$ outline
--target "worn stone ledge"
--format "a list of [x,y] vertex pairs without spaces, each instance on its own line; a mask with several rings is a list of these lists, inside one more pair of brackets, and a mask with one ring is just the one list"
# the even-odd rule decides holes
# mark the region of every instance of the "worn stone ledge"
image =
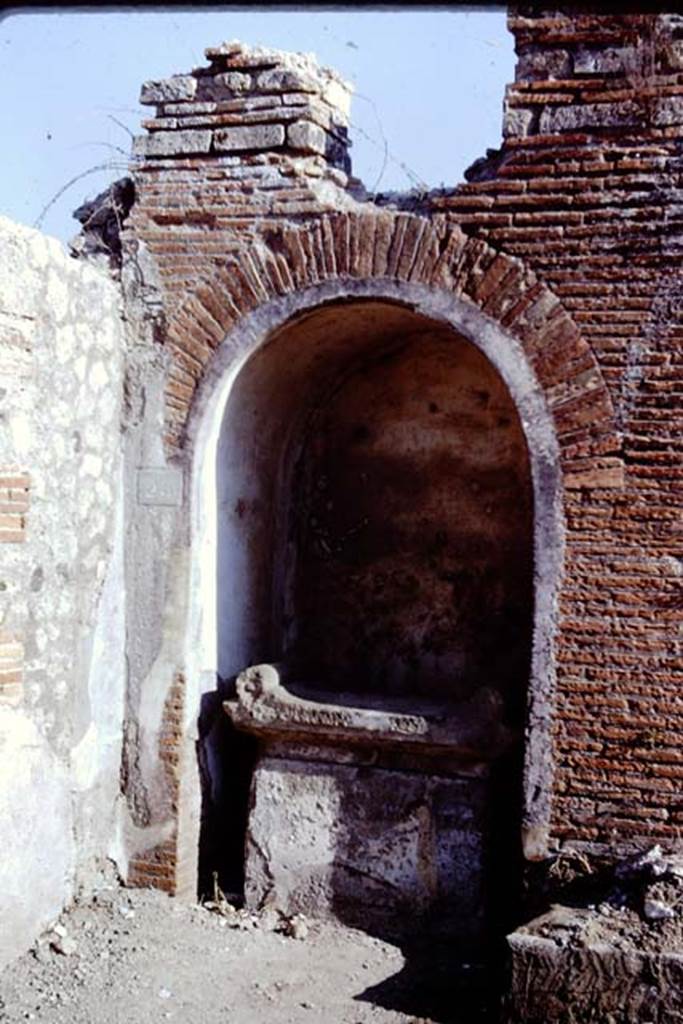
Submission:
[[499,707],[493,702],[472,700],[467,702],[427,702],[408,698],[401,700],[356,694],[330,693],[293,683],[286,687],[282,681],[284,670],[273,665],[265,664],[248,668],[238,676],[236,684],[237,698],[224,702],[224,709],[238,729],[263,736],[311,739],[348,744],[370,743],[374,746],[396,747],[459,754],[464,758],[487,761],[497,757],[514,742],[515,735],[499,722]]

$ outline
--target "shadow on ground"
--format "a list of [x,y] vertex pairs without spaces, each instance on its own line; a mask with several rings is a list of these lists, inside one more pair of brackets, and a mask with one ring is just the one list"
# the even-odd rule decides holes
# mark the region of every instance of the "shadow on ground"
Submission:
[[405,964],[401,971],[377,985],[371,986],[356,997],[358,1001],[368,1002],[385,1009],[410,1015],[433,1024],[498,1024],[504,971],[496,963],[501,957],[492,958],[487,961],[469,961],[454,954],[453,945],[445,941],[422,938],[409,943],[401,942],[401,950],[405,958]]

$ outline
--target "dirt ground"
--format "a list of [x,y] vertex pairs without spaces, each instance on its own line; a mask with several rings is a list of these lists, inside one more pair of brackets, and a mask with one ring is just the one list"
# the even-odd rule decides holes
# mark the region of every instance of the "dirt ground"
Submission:
[[296,919],[288,922],[272,911],[259,916],[215,906],[186,905],[161,893],[108,885],[86,901],[77,901],[25,955],[0,974],[0,1021],[4,1024],[32,1021],[48,1024],[260,1024],[472,1024],[491,1020],[491,989],[478,964],[455,963],[452,952],[433,943],[409,948],[340,925]]

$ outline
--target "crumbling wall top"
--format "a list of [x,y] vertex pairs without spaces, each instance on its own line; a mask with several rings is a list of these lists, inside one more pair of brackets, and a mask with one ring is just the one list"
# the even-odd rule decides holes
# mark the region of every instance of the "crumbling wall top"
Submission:
[[598,138],[616,132],[647,132],[662,138],[679,136],[683,117],[683,98],[680,93],[680,74],[683,69],[683,15],[654,12],[605,13],[568,5],[545,10],[531,5],[511,6],[507,24],[515,37],[517,58],[515,83],[507,88],[503,131],[506,138],[576,134]]
[[335,72],[319,65],[313,54],[292,54],[259,47],[249,47],[239,42],[227,42],[204,50],[210,65],[193,69],[190,73],[143,83],[140,103],[156,106],[156,118],[142,122],[149,134],[136,140],[134,151],[137,156],[150,159],[192,155],[220,157],[233,154],[267,152],[323,157],[329,166],[345,172],[350,171],[348,129],[351,86]]

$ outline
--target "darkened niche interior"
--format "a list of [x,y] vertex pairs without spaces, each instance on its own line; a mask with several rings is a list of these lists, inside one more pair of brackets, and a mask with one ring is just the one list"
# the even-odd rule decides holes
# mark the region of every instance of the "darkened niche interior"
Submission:
[[388,350],[345,372],[308,419],[294,479],[290,528],[291,587],[287,585],[283,656],[301,666],[298,674],[325,689],[463,699],[483,684],[501,689],[513,703],[523,694],[528,660],[530,604],[530,495],[523,436],[509,396],[496,372],[476,348],[450,331],[409,323]]
[[[217,454],[218,530],[218,671],[226,683],[249,664],[278,660],[294,666],[293,677],[333,695],[342,691],[363,701],[426,699],[461,701],[485,689],[508,725],[521,729],[529,669],[532,626],[532,494],[526,445],[514,404],[498,372],[475,346],[451,328],[395,303],[366,300],[332,303],[296,319],[271,337],[240,371],[227,402]],[[234,769],[224,734],[214,755],[212,788],[215,804],[234,805]]]

